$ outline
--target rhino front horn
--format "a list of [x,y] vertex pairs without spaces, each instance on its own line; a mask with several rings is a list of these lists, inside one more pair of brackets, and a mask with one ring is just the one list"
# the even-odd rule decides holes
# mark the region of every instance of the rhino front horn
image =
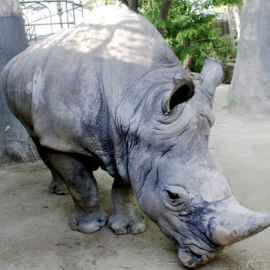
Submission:
[[251,211],[241,206],[234,197],[230,199],[227,205],[218,211],[219,213],[215,219],[213,226],[212,236],[215,243],[221,246],[227,246],[247,238],[256,234],[260,232],[270,226],[270,213],[260,213]]

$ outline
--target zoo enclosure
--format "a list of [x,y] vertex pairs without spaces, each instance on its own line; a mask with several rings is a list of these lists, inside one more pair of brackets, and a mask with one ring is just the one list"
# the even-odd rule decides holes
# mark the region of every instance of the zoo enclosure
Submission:
[[60,29],[68,28],[72,25],[75,25],[78,21],[84,17],[84,13],[83,6],[81,0],[71,1],[73,0],[42,0],[40,1],[26,0],[21,2],[21,4],[23,15],[25,22],[25,29],[28,41],[29,42],[36,41],[40,39],[44,38],[49,35],[52,35]]

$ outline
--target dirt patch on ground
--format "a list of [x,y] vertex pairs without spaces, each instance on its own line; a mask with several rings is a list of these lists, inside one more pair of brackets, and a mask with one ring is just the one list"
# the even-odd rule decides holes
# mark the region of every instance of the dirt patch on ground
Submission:
[[[176,249],[154,224],[148,219],[148,228],[144,234],[118,236],[106,227],[93,234],[85,235],[71,230],[68,226],[68,218],[72,211],[73,203],[70,196],[61,196],[49,194],[47,186],[51,183],[49,170],[40,162],[33,164],[18,165],[1,169],[0,176],[0,269],[6,270],[35,269],[65,269],[69,270],[90,269],[149,270],[173,270],[186,269],[179,262]],[[221,85],[217,90],[216,99],[214,106],[216,122],[212,130],[210,141],[210,150],[230,184],[233,193],[242,205],[252,210],[265,212],[270,210],[270,165],[270,123],[269,116],[247,115],[240,116],[229,113],[224,107],[228,86]],[[200,269],[210,270],[270,269],[270,229],[257,235],[227,248],[214,260]],[[110,191],[112,180],[108,174],[100,170],[95,173],[100,187],[101,203],[107,213],[112,214]]]

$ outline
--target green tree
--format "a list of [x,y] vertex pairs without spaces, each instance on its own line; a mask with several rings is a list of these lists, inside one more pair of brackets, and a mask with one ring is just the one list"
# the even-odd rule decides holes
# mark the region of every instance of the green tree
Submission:
[[214,6],[229,5],[243,5],[243,0],[207,0],[206,3],[207,5],[212,6],[210,5]]
[[168,42],[171,47],[180,60],[184,60],[187,54],[191,55],[193,60],[193,71],[200,71],[204,62],[205,55],[217,58],[223,61],[228,50],[226,44],[227,40],[222,39],[218,37],[219,29],[211,27],[212,23],[216,20],[218,14],[213,11],[209,11],[209,7],[212,7],[208,1],[196,0],[191,1],[187,0],[180,0],[176,1],[164,0],[154,1],[142,0],[140,3],[140,13],[147,18],[153,23]]

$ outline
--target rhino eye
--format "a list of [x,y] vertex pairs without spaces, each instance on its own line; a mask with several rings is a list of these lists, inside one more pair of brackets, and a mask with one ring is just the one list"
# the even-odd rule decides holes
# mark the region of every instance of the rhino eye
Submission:
[[169,199],[174,200],[179,199],[180,198],[178,194],[177,193],[173,193],[167,190],[166,191],[168,195]]

